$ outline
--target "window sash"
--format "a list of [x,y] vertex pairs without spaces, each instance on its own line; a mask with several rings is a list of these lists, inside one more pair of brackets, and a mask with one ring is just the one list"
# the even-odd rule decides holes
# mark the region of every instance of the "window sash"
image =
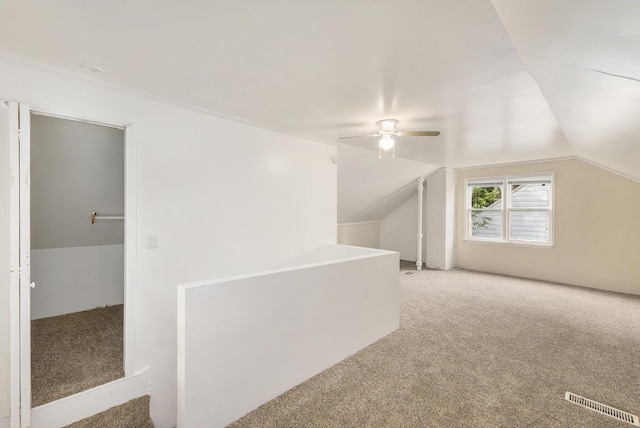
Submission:
[[549,177],[529,177],[527,178],[511,178],[506,180],[508,185],[515,185],[536,184],[540,184],[551,185],[553,180]]
[[488,240],[503,240],[504,211],[500,209],[470,209],[468,217],[469,223],[469,228],[468,235],[475,239]]
[[[547,209],[510,209],[509,212],[508,236],[510,241],[515,241],[531,243],[545,243],[550,242],[551,230],[551,210]],[[526,214],[524,217],[517,214]],[[534,214],[544,214],[541,216]]]
[[[551,204],[551,186],[546,183],[542,183],[546,186],[542,187],[538,182],[521,182],[518,184],[509,184],[508,207],[512,209],[549,209]],[[519,188],[514,189],[514,186],[519,186]]]
[[468,187],[500,187],[504,185],[504,180],[495,181],[497,180],[483,181],[481,180],[477,181],[473,180],[475,181],[469,181],[467,184]]
[[[483,179],[466,180],[466,197],[465,204],[467,209],[466,222],[467,220],[466,236],[468,240],[548,246],[553,246],[553,212],[554,208],[553,197],[555,176],[550,174],[527,176],[498,177]],[[501,191],[500,204],[483,208],[472,208],[472,201],[473,189],[477,187],[499,187]],[[533,201],[529,207],[525,198],[516,202],[517,206],[513,206],[514,192],[518,192],[511,186],[525,186],[527,185],[540,185],[549,186],[545,196],[540,196],[541,201]],[[488,224],[484,231],[478,228],[477,215],[494,213],[493,224]],[[499,237],[496,228],[499,223]],[[531,222],[530,226],[526,225],[527,220]],[[523,214],[532,214],[527,216]]]

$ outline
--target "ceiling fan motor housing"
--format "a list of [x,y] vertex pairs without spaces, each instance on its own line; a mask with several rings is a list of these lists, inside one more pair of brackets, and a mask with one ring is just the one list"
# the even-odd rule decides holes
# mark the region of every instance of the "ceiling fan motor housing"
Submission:
[[381,133],[393,133],[397,130],[396,129],[398,123],[398,120],[392,119],[385,119],[377,122],[376,123]]

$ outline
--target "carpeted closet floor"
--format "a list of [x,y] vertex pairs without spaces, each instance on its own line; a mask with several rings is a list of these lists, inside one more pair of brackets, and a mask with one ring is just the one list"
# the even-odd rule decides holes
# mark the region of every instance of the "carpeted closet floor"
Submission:
[[32,408],[109,382],[124,376],[123,365],[123,305],[108,307],[47,318],[32,321]]

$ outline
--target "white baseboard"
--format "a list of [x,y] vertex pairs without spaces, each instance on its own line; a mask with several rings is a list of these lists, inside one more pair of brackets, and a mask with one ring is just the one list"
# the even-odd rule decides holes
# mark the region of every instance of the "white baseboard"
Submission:
[[10,426],[10,417],[5,418],[1,419],[0,420],[0,428],[9,428]]
[[52,428],[64,426],[91,416],[149,393],[149,368],[132,376],[116,380],[100,386],[33,408],[31,412],[31,428]]

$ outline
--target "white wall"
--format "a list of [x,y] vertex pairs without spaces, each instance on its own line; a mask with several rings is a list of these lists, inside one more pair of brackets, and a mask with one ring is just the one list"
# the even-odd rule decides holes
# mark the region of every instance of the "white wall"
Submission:
[[379,250],[357,249],[351,247],[346,250],[357,255],[325,261],[323,256],[308,261],[313,264],[268,271],[258,274],[202,282],[181,287],[179,303],[179,414],[178,427],[223,427],[298,384],[319,373],[397,329],[399,325],[398,254]]
[[352,223],[344,223],[338,224],[337,231],[337,242],[340,244],[380,249],[381,239],[381,222],[377,221],[370,221],[372,222]]
[[[176,306],[177,284],[205,279],[258,271],[275,266],[301,253],[336,240],[336,167],[331,160],[336,153],[336,148],[210,115],[153,101],[70,77],[5,63],[0,62],[0,98],[19,100],[38,109],[65,116],[88,118],[102,123],[133,124],[135,137],[135,164],[137,183],[137,219],[135,236],[127,236],[137,260],[132,306],[135,310],[135,345],[126,351],[133,354],[135,371],[151,366],[151,413],[157,428],[172,427],[176,420]],[[158,234],[160,247],[147,250],[145,243],[148,234]]]
[[[422,250],[422,260],[428,268],[446,270],[455,266],[455,173],[453,169],[442,168],[426,177],[423,198],[423,216],[422,231],[423,235]],[[384,218],[381,224],[381,248],[400,252],[400,258],[404,260],[413,261],[417,260],[418,224],[417,218],[418,212],[418,198],[417,194]]]
[[430,219],[425,230],[428,242],[426,250],[427,268],[443,270],[447,270],[456,266],[455,242],[456,206],[456,175],[455,170],[448,168],[441,168],[427,178],[427,206],[426,215]]
[[[400,254],[400,259],[410,261],[416,261],[417,255],[418,211],[418,197],[417,194],[386,217],[381,221],[381,229],[380,238],[381,244],[380,248],[387,250],[398,251]],[[423,194],[423,238],[422,261],[426,262],[426,244],[428,237],[426,233],[427,219],[427,196],[425,191]]]
[[32,114],[31,122],[31,249],[78,247],[117,244],[124,244],[124,229],[122,221],[100,221],[92,225],[90,214],[94,209],[103,215],[122,215],[124,208],[124,131],[116,128]]
[[92,309],[102,306],[110,306],[124,303],[124,245],[105,245],[103,246],[93,246],[41,249],[34,249],[31,253],[31,269],[32,279],[37,284],[32,293],[31,320]]
[[[640,184],[579,160],[558,161],[458,171],[457,218],[457,261],[461,268],[498,273],[634,294],[640,294],[640,264],[637,259],[640,254]],[[554,248],[549,248],[466,241],[464,233],[465,222],[464,179],[513,174],[546,173],[555,172]]]

